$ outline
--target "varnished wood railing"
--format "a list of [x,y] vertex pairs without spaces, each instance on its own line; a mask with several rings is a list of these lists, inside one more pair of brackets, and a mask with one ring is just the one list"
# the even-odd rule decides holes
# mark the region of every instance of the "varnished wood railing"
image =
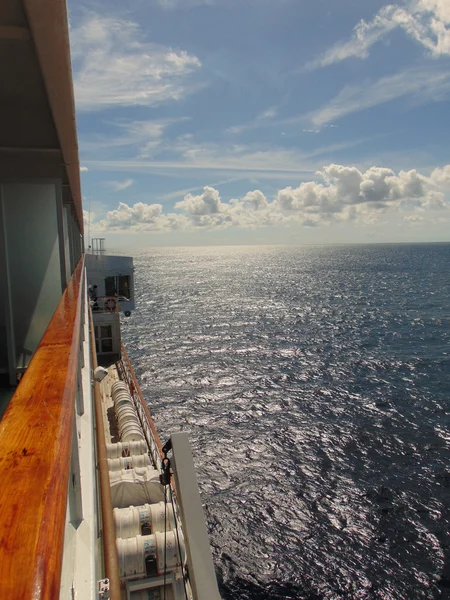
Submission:
[[68,487],[79,361],[82,297],[83,257],[78,264],[46,331],[0,423],[0,598],[11,600],[54,600],[59,598]]

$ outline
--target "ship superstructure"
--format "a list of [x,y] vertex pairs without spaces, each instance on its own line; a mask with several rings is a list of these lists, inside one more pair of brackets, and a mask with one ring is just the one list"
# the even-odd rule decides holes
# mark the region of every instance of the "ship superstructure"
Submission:
[[84,254],[83,220],[66,6],[64,0],[8,0],[0,4],[0,272],[3,285],[0,303],[0,460],[2,479],[0,490],[0,597],[7,599],[105,598],[134,600],[191,598],[201,600],[219,598],[189,443],[185,434],[177,434],[161,443],[120,337],[120,321],[134,310],[134,274],[132,258],[107,256],[100,240]]

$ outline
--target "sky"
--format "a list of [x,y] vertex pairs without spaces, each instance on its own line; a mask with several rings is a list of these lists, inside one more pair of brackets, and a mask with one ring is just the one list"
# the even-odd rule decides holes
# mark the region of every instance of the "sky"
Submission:
[[371,0],[76,0],[69,0],[69,19],[86,233],[92,237],[106,237],[115,246],[131,248],[159,245],[363,243],[370,242],[450,241],[450,2],[446,0],[408,0],[394,4]]

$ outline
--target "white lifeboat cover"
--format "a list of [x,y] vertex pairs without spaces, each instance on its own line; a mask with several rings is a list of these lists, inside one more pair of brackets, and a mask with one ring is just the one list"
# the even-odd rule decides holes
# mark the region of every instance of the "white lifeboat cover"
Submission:
[[111,496],[113,508],[124,508],[131,505],[138,506],[148,503],[153,504],[164,500],[163,486],[160,484],[158,471],[150,467],[140,468],[110,472]]

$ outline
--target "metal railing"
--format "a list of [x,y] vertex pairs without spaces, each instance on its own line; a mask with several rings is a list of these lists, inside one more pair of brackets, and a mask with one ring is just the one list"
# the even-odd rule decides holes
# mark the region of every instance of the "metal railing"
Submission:
[[90,304],[94,315],[99,313],[108,314],[106,313],[121,312],[122,310],[122,303],[131,301],[124,297],[108,296],[100,296],[95,299],[90,298]]
[[162,458],[163,458],[162,445],[160,438],[152,419],[146,402],[144,398],[132,366],[122,341],[121,346],[122,361],[117,365],[121,371],[122,379],[127,382],[132,397],[141,422],[148,445],[155,465],[159,465]]

